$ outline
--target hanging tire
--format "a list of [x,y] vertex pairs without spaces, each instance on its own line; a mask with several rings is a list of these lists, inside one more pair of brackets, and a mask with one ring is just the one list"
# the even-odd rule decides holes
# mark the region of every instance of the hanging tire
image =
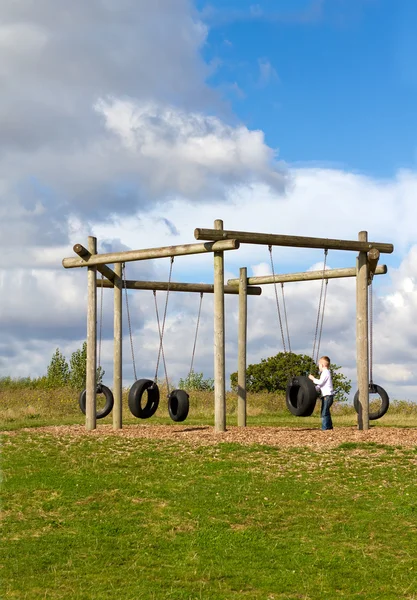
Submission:
[[312,402],[310,408],[308,408],[301,414],[297,416],[304,417],[311,417],[314,412],[316,406],[317,396],[316,394],[316,401]]
[[287,386],[286,395],[286,403],[287,407],[292,414],[296,416],[311,416],[315,408],[317,397],[317,391],[313,382],[307,376],[299,376],[292,378]]
[[181,422],[185,420],[188,415],[189,409],[189,397],[188,393],[183,390],[174,390],[169,394],[168,401],[168,408],[169,414],[172,420],[176,422]]
[[[158,385],[151,380],[147,379],[140,379],[135,382],[129,390],[128,399],[128,405],[131,412],[136,418],[147,419],[154,415],[159,405],[159,390]],[[142,407],[142,398],[145,391],[147,391],[147,401],[144,407]]]
[[[96,412],[96,419],[100,419],[105,417],[110,414],[113,408],[114,403],[114,399],[112,391],[106,386],[99,384],[96,389],[96,394],[104,394],[106,401],[104,408]],[[86,414],[86,390],[83,390],[79,397],[79,405],[81,410],[84,415]]]
[[[380,409],[374,412],[369,412],[369,420],[376,420],[380,418],[385,415],[388,410],[389,406],[389,397],[386,391],[382,387],[375,384],[369,384],[369,392],[379,394],[381,401],[381,405]],[[356,412],[359,413],[359,390],[355,392],[354,401],[354,407]]]

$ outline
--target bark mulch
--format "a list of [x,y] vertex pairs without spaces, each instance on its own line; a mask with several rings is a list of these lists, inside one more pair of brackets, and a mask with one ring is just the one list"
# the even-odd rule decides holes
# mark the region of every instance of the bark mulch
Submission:
[[112,425],[98,425],[94,431],[87,431],[83,425],[63,426],[55,426],[21,429],[16,431],[2,432],[6,435],[15,435],[23,431],[44,433],[59,436],[115,436],[128,438],[151,439],[174,441],[199,446],[215,445],[222,442],[235,443],[246,445],[257,444],[287,448],[292,447],[308,447],[316,450],[333,448],[347,442],[370,442],[392,446],[412,447],[417,445],[417,428],[395,428],[373,427],[366,431],[360,431],[355,427],[342,427],[329,431],[323,431],[317,429],[298,427],[261,427],[249,426],[245,428],[228,427],[226,432],[216,433],[213,426],[158,425],[143,424],[139,425],[126,425],[120,430],[113,430]]

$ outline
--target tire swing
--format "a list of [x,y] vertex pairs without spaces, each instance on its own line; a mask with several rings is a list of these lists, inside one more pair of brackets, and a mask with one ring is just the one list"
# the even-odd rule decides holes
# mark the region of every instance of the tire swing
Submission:
[[[149,418],[154,415],[159,405],[160,397],[160,392],[157,382],[159,366],[161,355],[163,360],[166,381],[168,404],[168,408],[171,418],[176,421],[183,421],[187,417],[189,408],[189,395],[183,390],[176,390],[170,391],[165,358],[163,347],[163,338],[165,326],[168,302],[174,257],[171,257],[170,269],[162,324],[161,328],[155,290],[153,291],[158,328],[160,342],[154,379],[137,379],[132,337],[129,308],[127,296],[126,284],[125,283],[126,296],[126,300],[132,357],[135,381],[130,390],[128,396],[128,403],[131,413],[138,418],[145,419]],[[147,403],[142,407],[142,400],[145,390],[147,393]]]
[[[96,387],[96,394],[103,394],[106,400],[104,407],[96,412],[96,419],[104,418],[110,414],[114,405],[114,398],[111,390],[100,382]],[[103,281],[104,277],[102,274],[101,277],[100,311],[99,333],[98,356],[98,372],[100,375],[101,367],[101,352],[102,330],[103,299],[103,288],[104,290]],[[87,390],[84,388],[79,397],[79,406],[83,414],[86,415],[86,404]]]
[[189,395],[185,390],[175,389],[170,391],[165,358],[163,347],[163,338],[167,309],[169,290],[169,286],[171,279],[173,259],[171,256],[171,267],[170,271],[166,297],[164,313],[163,317],[162,328],[160,326],[160,322],[155,290],[153,291],[158,328],[160,339],[160,344],[156,369],[155,378],[155,383],[157,379],[158,368],[161,352],[163,360],[166,383],[168,404],[168,412],[171,419],[176,422],[182,422],[187,418],[189,410]]
[[[307,417],[313,415],[317,400],[320,394],[317,390],[315,384],[307,375],[301,376],[293,377],[287,388],[286,401],[287,406],[291,413],[296,416]],[[321,286],[316,324],[312,355],[312,363],[317,364],[319,357],[319,353],[322,333],[327,292],[328,280],[324,277],[328,251],[326,248],[324,252],[323,274],[321,282]],[[323,295],[323,288],[324,290],[324,298]]]
[[[289,360],[289,370],[288,383],[286,387],[286,405],[288,409],[294,416],[307,417],[313,414],[318,396],[318,393],[314,384],[306,375],[295,376],[292,372],[291,365]],[[328,279],[325,279],[324,274],[326,266],[327,254],[326,248],[323,269],[323,273],[319,304],[313,349],[312,361],[317,363],[323,325],[324,313],[327,290]],[[276,285],[275,278],[275,273],[272,252],[272,246],[269,246],[270,259],[272,271],[274,278],[274,286],[277,309],[283,343],[284,353],[287,352],[286,347]],[[283,307],[287,333],[288,346],[289,348],[288,353],[292,355],[284,293],[284,284],[281,282],[282,297]],[[316,347],[317,335],[320,323],[320,333],[316,351]],[[324,281],[326,284],[323,305],[322,304]],[[314,358],[317,353],[317,359]]]
[[[381,405],[379,409],[373,412],[369,412],[369,420],[376,420],[385,415],[389,408],[389,397],[384,388],[373,383],[373,299],[372,280],[368,289],[370,314],[369,339],[369,393],[378,394],[381,400]],[[359,390],[357,390],[354,396],[354,405],[355,411],[359,414],[360,407],[359,396]]]
[[[130,412],[136,417],[142,419],[146,419],[152,417],[155,413],[159,405],[160,394],[158,386],[156,382],[157,372],[154,380],[146,379],[137,379],[137,375],[132,332],[126,280],[125,271],[125,264],[123,264],[123,270],[122,274],[123,284],[125,291],[126,308],[129,330],[130,343],[133,369],[135,381],[129,390],[128,399],[128,404]],[[147,396],[146,402],[143,406],[142,401],[146,390]],[[159,355],[158,362],[159,364]]]
[[[171,419],[176,422],[184,421],[188,415],[189,409],[189,394],[184,390],[174,390],[171,394],[168,401],[168,409]],[[200,292],[200,300],[195,334],[190,368],[187,379],[189,380],[194,371],[193,372],[193,367],[200,320],[203,297],[203,292]]]

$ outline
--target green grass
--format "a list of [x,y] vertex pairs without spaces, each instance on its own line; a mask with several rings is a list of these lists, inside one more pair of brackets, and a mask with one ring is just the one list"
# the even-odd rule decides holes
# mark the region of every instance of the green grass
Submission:
[[301,448],[289,450],[260,446],[227,444],[205,447],[143,439],[62,435],[58,437],[34,430],[3,436],[2,463],[2,598],[66,600],[135,600],[140,599],[211,600],[336,599],[340,598],[410,600],[417,598],[417,492],[416,479],[417,449],[403,449],[371,444],[344,444],[337,449],[317,452]]

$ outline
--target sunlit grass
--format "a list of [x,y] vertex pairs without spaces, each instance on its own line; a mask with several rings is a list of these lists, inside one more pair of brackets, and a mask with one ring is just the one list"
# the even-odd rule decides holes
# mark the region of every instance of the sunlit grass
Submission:
[[[0,424],[3,429],[11,429],[52,424],[50,425],[85,423],[85,418],[79,409],[78,400],[79,393],[70,388],[34,389],[28,386],[14,387],[0,387]],[[286,409],[284,394],[257,393],[259,394],[248,394],[247,403],[248,425],[303,426],[317,427],[319,423],[319,401],[313,416],[306,418],[295,417]],[[395,400],[391,402],[389,411],[382,419],[370,422],[372,426],[402,426],[413,427],[417,426],[417,404]],[[186,423],[191,424],[213,424],[214,400],[213,391],[191,391],[190,396],[190,411]],[[357,422],[357,416],[352,406],[345,403],[336,404],[331,408],[335,427],[354,426]],[[167,411],[166,390],[162,384],[160,405],[155,415],[148,422],[172,424]],[[226,400],[227,424],[232,425],[237,424],[237,395],[228,391]],[[128,390],[124,390],[123,401],[123,422],[132,424],[139,422],[129,411],[127,401]],[[110,415],[98,423],[112,423],[112,415]],[[99,403],[103,396],[98,396]]]
[[2,469],[3,475],[2,498],[1,597],[5,599],[96,600],[195,600],[231,600],[245,598],[252,600],[300,599],[309,600],[361,599],[412,600],[417,597],[417,488],[415,474],[416,448],[388,447],[376,444],[348,443],[331,450],[288,449],[220,443],[205,447],[169,441],[113,437],[57,436],[34,430],[3,436]]

